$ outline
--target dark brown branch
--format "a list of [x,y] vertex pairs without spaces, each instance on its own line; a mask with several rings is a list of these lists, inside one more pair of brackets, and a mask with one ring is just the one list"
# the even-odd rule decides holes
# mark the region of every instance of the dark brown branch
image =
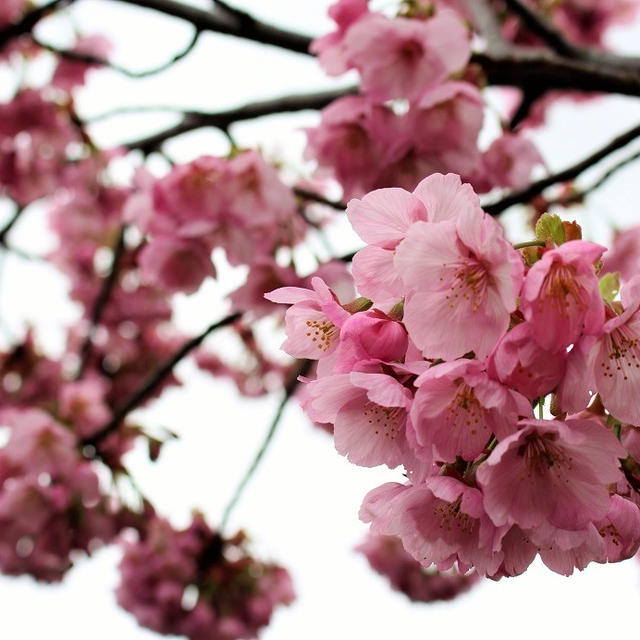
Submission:
[[564,196],[549,201],[549,205],[553,205],[566,206],[582,202],[589,195],[598,189],[604,184],[621,169],[639,159],[640,159],[640,151],[634,153],[630,156],[623,159],[611,167],[597,180],[589,186]]
[[282,29],[258,20],[243,12],[231,12],[227,10],[207,11],[172,0],[116,0],[116,1],[149,9],[190,22],[197,29],[203,31],[211,31],[254,41],[259,43],[271,45],[297,53],[307,54],[312,37]]
[[131,78],[143,78],[158,74],[165,71],[184,58],[193,50],[199,39],[200,31],[196,30],[186,47],[174,55],[171,59],[155,68],[141,71],[133,71],[124,67],[117,65],[99,57],[71,50],[61,49],[47,43],[41,41],[32,35],[31,37],[36,45],[61,57],[68,60],[108,68]]
[[640,136],[640,124],[618,136],[603,147],[579,162],[566,169],[535,182],[524,189],[516,191],[502,199],[487,205],[483,205],[483,210],[492,215],[497,215],[512,206],[518,204],[526,203],[543,192],[547,188],[556,184],[572,180],[611,154],[625,146]]
[[16,23],[0,29],[0,48],[4,47],[9,41],[22,35],[30,33],[37,24],[43,19],[55,11],[61,9],[75,1],[73,0],[52,0],[52,1],[27,13]]
[[328,199],[321,195],[311,191],[297,187],[293,187],[294,194],[302,200],[324,205],[330,208],[340,211],[344,211],[346,208],[346,204],[338,201],[333,201]]
[[91,309],[89,320],[90,324],[87,335],[80,349],[80,364],[76,375],[76,379],[82,378],[88,364],[91,354],[92,343],[95,333],[97,327],[116,283],[121,259],[125,249],[125,234],[126,228],[123,226],[120,231],[115,245],[112,251],[112,261],[108,275],[104,279]]
[[241,317],[242,313],[234,313],[219,321],[212,324],[200,334],[189,340],[181,347],[144,382],[114,413],[112,419],[93,435],[83,440],[82,445],[94,446],[110,434],[118,429],[125,417],[147,399],[160,385],[180,361],[200,345],[213,332],[220,328],[228,326],[234,323]]
[[263,441],[249,467],[242,478],[233,495],[223,512],[220,525],[219,530],[223,530],[228,522],[231,513],[237,504],[245,488],[254,474],[272,441],[283,414],[285,407],[293,395],[299,384],[299,376],[305,376],[311,368],[313,361],[309,360],[301,360],[285,387],[283,398],[279,404]]
[[16,204],[16,210],[13,215],[8,221],[2,229],[0,229],[0,245],[7,247],[7,237],[10,232],[18,221],[24,211],[24,207],[20,207],[20,206]]
[[554,51],[564,57],[576,58],[581,56],[581,50],[567,41],[563,35],[550,24],[545,19],[519,0],[504,0],[509,10],[519,18],[523,24],[530,32],[538,37]]
[[489,84],[519,87],[524,90],[542,90],[559,89],[586,92],[595,92],[610,93],[634,96],[640,96],[640,67],[620,68],[585,60],[562,58],[550,52],[535,49],[529,50],[518,49],[502,55],[493,55],[477,53],[472,56],[472,61],[480,66],[484,71]]
[[[254,119],[269,115],[307,110],[314,110],[321,109],[336,99],[353,92],[354,88],[349,88],[288,96],[248,104],[240,107],[218,112],[208,113],[189,111],[185,111],[183,119],[171,127],[150,136],[126,143],[122,146],[132,149],[138,149],[146,153],[156,150],[164,142],[170,138],[197,129],[205,127],[215,127],[225,132],[232,123]],[[94,119],[104,119],[105,115]]]

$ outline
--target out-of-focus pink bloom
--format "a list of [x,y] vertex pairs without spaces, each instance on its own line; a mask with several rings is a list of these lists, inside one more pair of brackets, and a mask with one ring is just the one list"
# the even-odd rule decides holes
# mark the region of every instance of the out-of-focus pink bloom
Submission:
[[458,15],[451,11],[443,10],[428,20],[414,20],[402,18],[391,19],[379,14],[370,14],[361,18],[347,31],[344,41],[344,46],[348,63],[360,72],[362,91],[372,100],[379,102],[401,97],[416,101],[427,89],[444,81],[450,74],[463,68],[469,59],[470,50],[468,33]]
[[59,581],[72,564],[72,554],[77,551],[92,552],[100,543],[110,541],[115,533],[115,523],[107,499],[100,493],[97,476],[87,461],[81,458],[77,448],[78,442],[71,432],[42,411],[34,409],[10,409],[2,412],[0,421],[11,429],[9,441],[0,451],[0,567],[3,572],[14,575],[27,574],[44,581]]
[[536,420],[521,421],[519,431],[501,441],[487,460],[478,469],[476,475],[484,496],[484,506],[495,525],[516,524],[524,529],[541,526],[546,523],[554,527],[574,531],[579,531],[604,518],[609,508],[608,484],[617,482],[621,476],[618,459],[625,456],[624,449],[613,435],[598,422],[584,419],[571,419],[565,422]]
[[146,536],[135,543],[126,543],[120,567],[121,581],[116,592],[118,603],[135,616],[140,625],[163,634],[184,635],[193,640],[208,638],[235,640],[256,638],[260,629],[268,623],[276,606],[291,603],[294,598],[290,577],[286,570],[274,564],[263,563],[250,556],[246,549],[244,534],[240,533],[226,540],[208,527],[201,516],[197,515],[187,530],[176,530],[166,521],[156,517],[150,522]]
[[545,252],[541,260],[534,264],[528,272],[523,285],[520,307],[526,319],[531,325],[531,332],[535,340],[547,351],[560,351],[575,342],[582,333],[596,333],[602,326],[604,319],[604,307],[598,288],[594,265],[606,248],[589,242],[575,240],[567,242],[556,249]]
[[531,401],[554,390],[561,380],[565,371],[566,353],[562,351],[556,352],[550,352],[541,347],[532,337],[531,325],[525,321],[510,330],[500,341],[490,356],[487,365],[488,372],[494,378],[518,391]]
[[618,272],[621,282],[626,282],[635,276],[640,273],[640,227],[633,227],[626,230],[617,232],[614,236],[612,246],[603,254],[601,274]]
[[26,4],[26,0],[4,0],[0,5],[0,27],[3,27],[15,21],[24,11]]
[[42,92],[32,89],[25,89],[17,94],[10,102],[0,105],[0,193],[6,193],[20,205],[26,205],[32,201],[54,192],[60,183],[60,178],[67,162],[67,149],[70,143],[79,141],[79,135],[65,110],[45,98]]
[[[482,155],[481,163],[476,170],[472,184],[479,183],[478,188],[482,191],[487,191],[494,187],[502,187],[514,189],[525,188],[531,181],[532,170],[537,166],[545,164],[534,143],[522,134],[504,133],[492,143],[488,149]],[[482,182],[487,183],[480,189]]]
[[466,460],[472,460],[481,454],[493,433],[500,441],[515,432],[519,418],[532,416],[531,406],[525,397],[489,378],[480,362],[465,359],[434,366],[420,375],[414,383],[418,388],[411,410],[411,422],[418,444],[424,447],[434,446],[437,459],[453,461],[459,456]]
[[225,206],[227,191],[225,187],[230,176],[227,162],[221,158],[210,156],[201,156],[189,163],[175,166],[168,175],[153,184],[153,204],[156,214],[151,218],[149,228],[152,233],[161,235],[164,233],[172,235],[177,233],[183,237],[199,237],[214,230],[218,225]]
[[[95,63],[88,63],[76,60],[65,58],[61,58],[59,61],[52,78],[51,84],[65,91],[70,91],[76,87],[84,85],[86,76],[89,70],[100,67],[100,65]],[[111,49],[111,43],[107,38],[98,34],[87,36],[82,36],[78,38],[76,43],[72,49],[73,52],[84,55],[89,55],[106,61]]]
[[210,277],[215,277],[215,271],[209,248],[197,239],[159,237],[148,243],[140,253],[139,262],[143,281],[154,285],[171,293],[179,292],[192,293],[198,289],[205,278]]
[[474,573],[462,574],[455,570],[443,572],[432,569],[426,569],[409,554],[405,551],[399,539],[391,536],[376,536],[370,535],[355,549],[366,557],[372,569],[387,578],[392,588],[405,594],[413,602],[433,602],[450,600],[467,591],[478,582],[478,576]]
[[105,379],[97,376],[89,376],[81,380],[66,383],[60,387],[58,412],[60,417],[71,422],[73,430],[81,439],[89,436],[109,421],[111,412],[105,402],[105,397],[108,390],[108,384]]
[[368,13],[368,0],[339,0],[331,5],[328,11],[329,15],[337,25],[337,30],[315,39],[310,45],[310,52],[318,56],[318,62],[328,74],[336,76],[345,73],[349,68],[344,40],[346,33],[351,26]]
[[411,227],[405,239],[396,249],[395,264],[408,292],[405,303],[404,322],[411,338],[427,358],[454,359],[472,351],[480,361],[487,356],[507,330],[510,314],[515,308],[523,276],[523,264],[520,256],[505,239],[503,230],[496,221],[479,210],[465,209],[455,219],[436,223],[418,222]]
[[399,157],[402,138],[397,135],[398,119],[391,109],[381,105],[375,105],[362,96],[346,96],[333,102],[323,110],[320,125],[306,130],[308,141],[305,157],[318,163],[322,171],[334,176],[343,188],[346,197],[360,197],[375,186],[381,168]]

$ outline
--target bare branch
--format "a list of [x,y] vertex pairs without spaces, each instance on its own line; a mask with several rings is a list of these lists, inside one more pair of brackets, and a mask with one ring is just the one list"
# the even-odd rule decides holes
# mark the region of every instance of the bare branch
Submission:
[[71,50],[61,49],[39,40],[35,36],[31,35],[32,39],[36,45],[65,59],[78,62],[105,67],[131,78],[143,78],[158,74],[165,71],[184,58],[193,50],[199,39],[200,31],[196,30],[189,42],[184,49],[174,55],[171,59],[155,68],[141,71],[133,71],[96,56],[85,54]]
[[[207,113],[192,111],[185,111],[183,119],[175,125],[165,130],[144,138],[125,143],[124,146],[130,149],[138,149],[146,153],[156,150],[168,139],[193,130],[205,127],[215,127],[225,132],[232,123],[254,119],[269,115],[307,110],[314,110],[321,109],[336,99],[353,92],[355,88],[349,88],[305,94],[299,94],[246,104],[240,107],[218,112]],[[92,120],[104,119],[104,115]]]
[[4,47],[9,41],[22,35],[30,33],[37,24],[43,19],[55,11],[63,8],[68,5],[72,4],[75,0],[53,0],[45,5],[34,9],[26,14],[16,23],[12,24],[0,29],[0,48]]
[[80,364],[76,375],[76,379],[82,378],[88,364],[91,353],[92,341],[97,327],[101,319],[104,310],[108,302],[117,280],[119,264],[125,249],[125,226],[123,225],[120,231],[115,245],[112,252],[112,263],[108,274],[104,279],[101,287],[91,309],[89,321],[90,325],[87,335],[80,349]]
[[226,10],[222,9],[218,11],[207,11],[172,0],[115,0],[120,2],[146,8],[190,22],[197,29],[203,31],[211,31],[274,46],[294,52],[309,55],[309,48],[312,37],[285,30],[258,20],[243,12]]
[[531,33],[539,37],[543,42],[549,46],[551,50],[564,57],[576,58],[581,57],[581,52],[579,48],[574,46],[566,40],[562,33],[557,30],[541,16],[519,0],[504,0],[509,10],[517,16]]
[[560,172],[553,174],[533,183],[524,189],[516,191],[509,195],[493,203],[483,205],[483,209],[491,215],[497,215],[512,206],[518,204],[526,203],[541,193],[547,188],[556,184],[572,180],[614,152],[628,144],[640,136],[640,125],[638,125],[618,136],[606,145],[583,160]]
[[212,332],[235,323],[243,315],[239,313],[234,313],[219,321],[212,324],[200,334],[189,340],[181,347],[163,364],[134,392],[124,404],[115,411],[112,419],[93,435],[83,440],[81,444],[94,446],[110,434],[118,429],[125,417],[149,397],[159,386],[179,362],[201,344]]
[[290,379],[285,388],[283,397],[278,406],[269,428],[262,443],[249,467],[245,473],[223,513],[219,529],[223,530],[228,522],[231,513],[237,504],[245,488],[254,474],[272,441],[283,414],[285,408],[299,384],[298,376],[304,376],[309,370],[314,361],[308,360],[301,360]]

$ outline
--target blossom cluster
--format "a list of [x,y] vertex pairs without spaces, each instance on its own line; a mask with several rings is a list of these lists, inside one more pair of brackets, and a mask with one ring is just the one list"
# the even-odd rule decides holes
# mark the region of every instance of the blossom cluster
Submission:
[[308,130],[308,157],[317,161],[320,176],[331,176],[337,179],[347,197],[360,197],[373,188],[396,186],[412,190],[424,176],[437,172],[452,172],[466,176],[478,191],[489,191],[494,187],[522,187],[528,183],[532,170],[543,161],[534,144],[521,134],[504,132],[482,153],[478,147],[478,136],[484,120],[484,103],[480,91],[483,79],[469,67],[471,34],[466,14],[455,11],[447,2],[429,3],[416,3],[394,18],[369,10],[366,0],[340,0],[329,10],[338,30],[314,41],[312,48],[326,72],[338,75],[355,68],[360,74],[359,95],[340,98],[323,110],[320,125]]
[[286,570],[276,565],[261,562],[247,554],[245,536],[241,532],[230,538],[224,538],[209,528],[200,516],[196,515],[186,530],[176,530],[165,520],[156,517],[151,521],[143,539],[126,544],[120,567],[121,582],[117,589],[117,598],[120,605],[135,616],[141,625],[163,634],[182,635],[194,640],[209,638],[219,640],[247,639],[256,637],[259,630],[268,623],[276,606],[290,604],[294,597],[290,578]]
[[[316,380],[308,380],[302,404],[313,421],[332,424],[336,449],[356,465],[404,467],[409,480],[406,484],[388,483],[368,493],[360,513],[375,535],[399,536],[407,552],[423,565],[446,571],[454,566],[493,578],[523,573],[537,553],[552,570],[567,574],[592,562],[611,562],[629,558],[640,546],[640,517],[634,445],[640,423],[637,387],[640,382],[640,275],[624,282],[617,301],[613,274],[597,277],[605,247],[580,239],[579,227],[547,214],[537,222],[537,239],[517,249],[508,242],[500,225],[482,210],[474,190],[457,176],[436,174],[424,179],[412,193],[398,188],[381,189],[349,202],[346,215],[366,246],[353,257],[353,278],[361,297],[345,304],[317,277],[311,290],[284,287],[266,295],[271,300],[288,304],[284,350],[294,357],[318,360]],[[534,418],[532,407],[542,407],[548,394],[555,419]]]

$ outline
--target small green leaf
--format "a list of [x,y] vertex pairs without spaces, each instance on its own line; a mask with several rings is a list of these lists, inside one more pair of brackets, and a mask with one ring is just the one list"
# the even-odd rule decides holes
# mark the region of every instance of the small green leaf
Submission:
[[612,303],[618,294],[620,287],[619,277],[617,272],[613,273],[607,273],[600,278],[598,285],[600,294],[603,300],[608,303]]
[[536,224],[535,231],[536,237],[539,241],[546,242],[550,240],[558,246],[565,242],[565,230],[561,219],[555,214],[544,213],[538,220]]

